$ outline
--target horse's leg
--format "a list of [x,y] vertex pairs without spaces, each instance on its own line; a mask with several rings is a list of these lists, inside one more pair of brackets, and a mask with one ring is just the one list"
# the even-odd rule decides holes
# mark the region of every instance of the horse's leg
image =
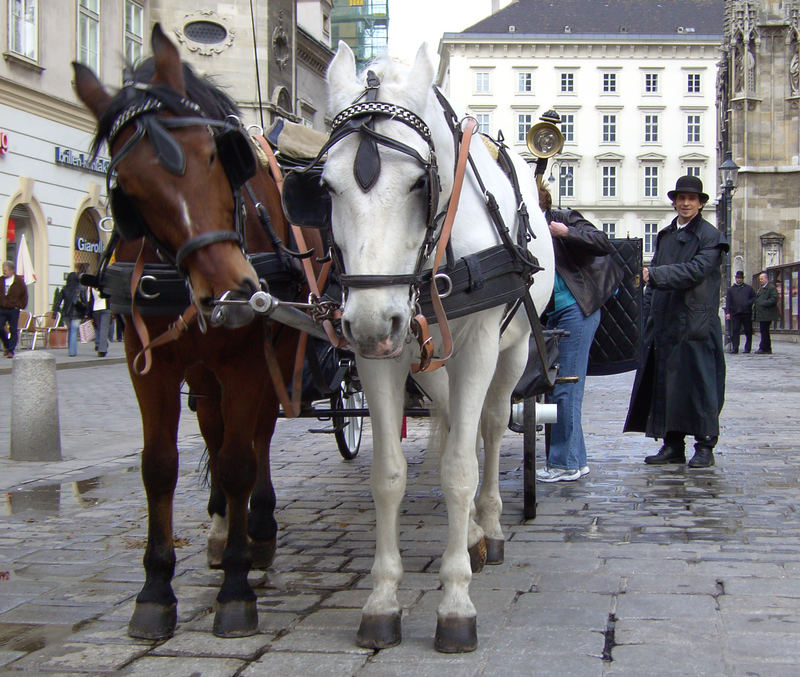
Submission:
[[[213,459],[222,445],[224,433],[224,424],[220,409],[220,388],[219,383],[213,373],[202,365],[196,365],[187,370],[186,381],[195,397],[197,420],[208,450],[209,460],[209,468],[213,468]],[[208,512],[211,519],[211,527],[207,540],[207,555],[208,567],[216,569],[220,568],[227,535],[227,514],[225,497],[214,472],[210,472],[210,486]]]
[[222,562],[224,579],[217,598],[217,609],[213,625],[213,634],[223,637],[241,637],[257,633],[256,597],[247,580],[251,562],[247,531],[247,517],[248,501],[254,487],[257,467],[253,443],[257,418],[261,404],[261,382],[241,378],[252,368],[247,363],[247,354],[244,350],[239,360],[229,360],[217,375],[222,385],[222,413],[225,424],[224,440],[219,452],[212,461],[212,474],[216,475],[226,498],[228,518],[228,532]]
[[376,552],[372,569],[373,589],[364,607],[356,641],[359,646],[367,648],[384,648],[396,645],[401,641],[401,611],[397,598],[397,590],[403,571],[398,542],[399,530],[399,509],[406,485],[407,464],[401,449],[400,438],[404,392],[403,386],[409,367],[406,360],[357,360],[358,371],[370,409],[373,434],[373,459],[371,467],[370,484],[376,511]]
[[[450,432],[441,459],[441,479],[448,510],[448,542],[442,561],[440,576],[444,590],[443,598],[438,608],[435,647],[438,651],[449,653],[472,651],[477,647],[477,614],[469,595],[471,568],[468,552],[470,509],[475,497],[478,483],[478,465],[475,449],[478,430],[477,412],[481,410],[496,365],[499,336],[490,331],[476,331],[463,338],[456,358],[452,359],[448,368],[450,380],[451,420]],[[494,317],[483,315],[480,319],[487,323]]]
[[278,526],[274,516],[276,505],[276,496],[271,478],[269,452],[271,439],[274,432],[278,413],[278,404],[274,397],[268,393],[260,410],[254,443],[257,465],[256,485],[250,498],[250,508],[248,520],[248,530],[253,568],[266,569],[273,563],[276,548]]
[[173,496],[178,474],[177,432],[180,409],[180,375],[177,370],[161,363],[160,368],[145,376],[132,375],[132,380],[141,411],[144,443],[141,460],[143,481],[147,497],[148,511],[148,532],[146,549],[143,561],[146,575],[144,586],[136,598],[136,605],[127,631],[131,637],[154,640],[164,639],[173,635],[177,619],[177,601],[171,586],[175,563],[172,516]]
[[500,447],[510,414],[510,395],[517,382],[527,360],[528,348],[528,340],[519,340],[505,348],[500,354],[494,376],[486,396],[481,418],[481,432],[484,444],[484,466],[480,492],[477,501],[477,520],[486,536],[487,564],[501,564],[504,559],[504,538],[500,521],[502,510],[502,501],[499,488],[499,467]]

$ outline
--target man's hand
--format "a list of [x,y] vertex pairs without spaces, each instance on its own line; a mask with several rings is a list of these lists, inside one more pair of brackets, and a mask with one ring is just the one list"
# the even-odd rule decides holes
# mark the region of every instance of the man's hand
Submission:
[[564,238],[568,236],[569,230],[568,226],[562,223],[554,221],[549,222],[549,229],[552,237],[557,238]]
[[645,285],[649,283],[649,270],[646,266],[642,270],[642,278]]
[[728,320],[732,319],[731,318],[731,315],[728,313],[725,314],[725,319]]

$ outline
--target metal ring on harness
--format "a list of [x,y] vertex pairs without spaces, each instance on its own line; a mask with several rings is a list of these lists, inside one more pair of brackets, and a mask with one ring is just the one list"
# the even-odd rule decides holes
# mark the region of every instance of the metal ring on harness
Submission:
[[[107,216],[100,219],[98,223],[98,228],[104,232],[108,233],[113,232],[114,228],[114,220],[112,216]],[[111,226],[106,228],[105,222],[110,222]]]
[[144,275],[140,278],[138,286],[137,291],[143,298],[151,300],[160,297],[160,292],[149,293],[144,290],[143,285],[145,281],[156,283],[157,279],[151,275]]
[[[453,283],[451,279],[448,274],[444,273],[437,273],[433,279],[440,298],[446,298],[452,293],[453,289]],[[438,282],[440,280],[444,280],[446,283],[446,292],[439,291]]]

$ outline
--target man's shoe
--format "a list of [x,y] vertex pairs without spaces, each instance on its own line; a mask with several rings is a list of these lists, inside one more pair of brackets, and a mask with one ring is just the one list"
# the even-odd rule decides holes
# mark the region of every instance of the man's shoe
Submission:
[[772,354],[772,351],[770,350],[765,350],[759,349],[755,351],[755,354]]
[[585,465],[580,468],[579,473],[580,471],[580,476],[582,477],[589,474],[590,473],[590,469],[588,465]]
[[714,466],[715,462],[712,448],[704,445],[695,445],[695,453],[691,460],[688,463],[688,467],[695,468],[705,468]]
[[645,457],[644,462],[647,464],[657,465],[672,464],[670,463],[682,464],[686,462],[685,453],[685,448],[681,447],[676,447],[664,444],[656,454]]
[[14,352],[12,351],[8,351],[5,353],[5,357],[11,359],[14,357]]
[[580,469],[570,470],[547,467],[536,472],[536,476],[537,480],[548,483],[563,481],[573,481],[579,479],[581,475]]
[[98,351],[97,354],[98,357],[105,357],[107,353],[106,352],[102,352]]
[[735,349],[730,349],[728,350],[729,354],[737,354],[739,351]]

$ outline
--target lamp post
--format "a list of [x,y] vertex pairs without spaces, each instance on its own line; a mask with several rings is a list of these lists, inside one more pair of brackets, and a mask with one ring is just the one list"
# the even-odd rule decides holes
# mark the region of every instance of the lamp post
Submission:
[[[732,225],[732,196],[736,189],[737,185],[737,178],[739,167],[733,160],[731,151],[727,150],[723,161],[719,167],[721,179],[724,204],[724,223],[723,234],[730,244],[731,231]],[[727,256],[725,266],[725,288],[731,285],[730,256]]]
[[558,161],[554,161],[551,165],[551,171],[549,176],[547,180],[551,186],[556,180],[554,173],[554,169],[558,168],[558,209],[561,210],[562,186],[562,178],[563,178],[561,173],[562,169],[561,165]]

